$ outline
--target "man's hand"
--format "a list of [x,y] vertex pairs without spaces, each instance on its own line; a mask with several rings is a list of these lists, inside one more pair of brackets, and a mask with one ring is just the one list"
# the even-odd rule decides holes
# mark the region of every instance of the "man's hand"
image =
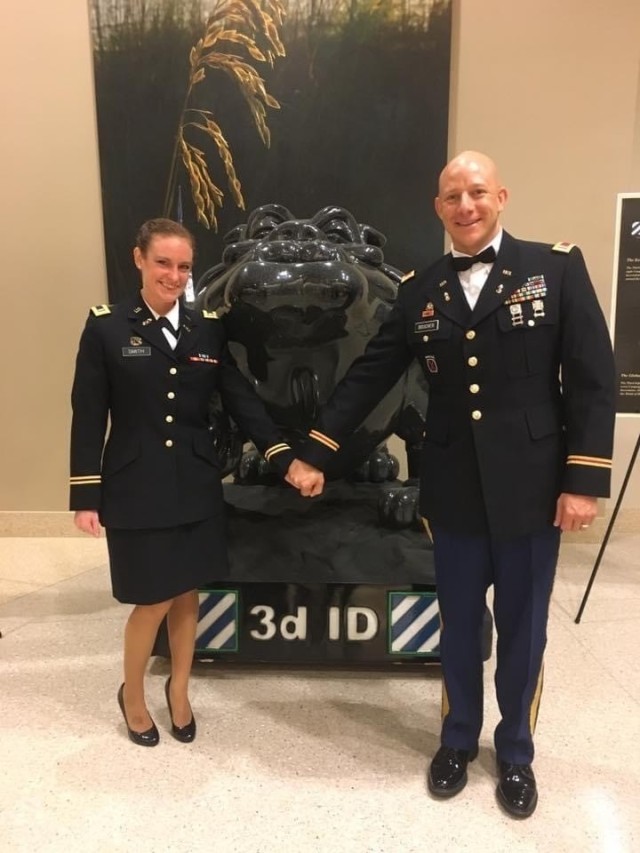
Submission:
[[562,531],[576,531],[588,528],[596,516],[597,508],[597,497],[562,493],[558,499],[554,526],[560,527]]
[[324,476],[322,472],[314,467],[298,459],[295,459],[290,465],[285,478],[287,482],[299,490],[302,495],[310,497],[317,496],[322,493],[324,486]]
[[85,510],[83,511],[76,511],[74,515],[74,523],[77,528],[83,532],[95,537],[99,537],[101,528],[97,511],[91,510]]

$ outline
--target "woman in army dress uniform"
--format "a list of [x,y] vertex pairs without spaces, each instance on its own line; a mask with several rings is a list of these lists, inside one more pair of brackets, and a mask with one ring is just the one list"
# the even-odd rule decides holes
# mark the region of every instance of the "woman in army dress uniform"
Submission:
[[227,565],[220,466],[209,429],[208,411],[211,394],[217,391],[226,410],[284,476],[293,457],[254,391],[238,370],[228,349],[222,325],[213,313],[187,311],[180,303],[192,266],[194,242],[190,233],[177,222],[156,218],[141,226],[133,258],[141,274],[142,290],[119,305],[92,307],[80,341],[72,393],[70,508],[75,511],[75,525],[84,532],[98,537],[101,525],[106,528],[113,593],[117,600],[135,605],[126,624],[124,643],[124,681],[117,696],[131,740],[140,745],[155,746],[160,738],[145,704],[144,675],[160,622],[166,617],[171,655],[171,675],[165,687],[174,737],[186,743],[194,739],[196,727],[188,697],[188,682],[193,656],[198,613],[197,588],[215,577],[223,577]]

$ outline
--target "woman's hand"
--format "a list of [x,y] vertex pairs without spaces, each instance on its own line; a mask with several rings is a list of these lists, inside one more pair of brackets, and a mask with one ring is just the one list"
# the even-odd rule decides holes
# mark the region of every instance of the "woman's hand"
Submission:
[[82,511],[76,511],[74,515],[74,523],[77,528],[83,532],[96,537],[100,536],[101,527],[97,511],[93,510],[84,510]]
[[298,459],[294,459],[289,468],[285,480],[299,490],[302,495],[311,497],[319,495],[322,493],[324,485],[324,476],[322,472],[314,467]]

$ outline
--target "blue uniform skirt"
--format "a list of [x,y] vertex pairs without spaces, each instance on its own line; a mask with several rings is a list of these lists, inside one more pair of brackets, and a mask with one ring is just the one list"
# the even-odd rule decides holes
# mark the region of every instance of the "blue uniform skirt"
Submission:
[[106,528],[113,596],[120,602],[132,604],[152,604],[164,601],[226,576],[228,571],[224,515],[218,515],[206,519],[170,528],[138,529]]

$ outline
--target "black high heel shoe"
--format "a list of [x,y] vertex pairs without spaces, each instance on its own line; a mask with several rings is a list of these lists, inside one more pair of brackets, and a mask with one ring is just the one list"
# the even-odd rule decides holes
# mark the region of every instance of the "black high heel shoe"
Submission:
[[150,728],[142,732],[136,732],[130,728],[127,719],[124,704],[123,694],[124,688],[124,682],[119,689],[117,696],[118,703],[122,713],[130,740],[137,745],[146,746],[156,746],[159,742],[159,733],[157,728],[153,722]]
[[183,743],[190,743],[195,739],[196,733],[196,723],[192,712],[191,721],[183,727],[179,727],[174,724],[170,698],[170,685],[171,677],[169,677],[165,684],[165,694],[171,721],[171,733],[174,738]]

